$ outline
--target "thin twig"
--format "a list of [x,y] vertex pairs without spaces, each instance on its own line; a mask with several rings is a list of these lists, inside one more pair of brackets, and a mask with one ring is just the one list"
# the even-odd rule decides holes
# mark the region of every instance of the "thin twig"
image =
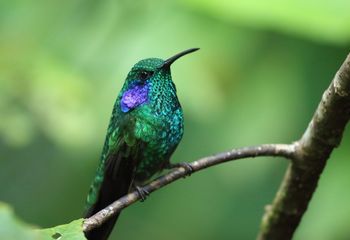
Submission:
[[[192,173],[194,173],[209,167],[229,161],[247,158],[263,156],[270,156],[274,157],[281,156],[290,159],[294,159],[295,145],[293,144],[266,144],[264,145],[234,149],[230,151],[221,153],[211,156],[202,158],[189,164],[193,169]],[[84,221],[83,227],[83,231],[87,232],[99,226],[118,212],[141,199],[137,191],[134,191],[121,198]],[[142,188],[151,193],[171,183],[188,175],[187,169],[180,167],[156,179]]]

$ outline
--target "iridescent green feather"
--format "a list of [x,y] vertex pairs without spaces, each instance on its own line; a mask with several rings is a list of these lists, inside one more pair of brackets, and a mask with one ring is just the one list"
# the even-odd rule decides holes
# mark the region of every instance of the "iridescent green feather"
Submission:
[[[170,69],[161,69],[154,75],[150,83],[149,102],[141,106],[128,113],[124,113],[120,111],[120,102],[122,93],[126,91],[130,83],[136,76],[135,76],[139,70],[153,70],[158,68],[162,65],[164,61],[160,59],[147,59],[141,61],[134,66],[128,75],[125,83],[116,101],[108,129],[100,163],[97,169],[96,175],[87,198],[87,208],[91,207],[96,201],[104,176],[106,169],[106,160],[109,154],[118,148],[118,144],[122,137],[131,147],[138,140],[148,143],[148,147],[144,152],[144,157],[137,168],[135,179],[143,181],[150,177],[160,170],[162,163],[167,163],[171,154],[175,149],[182,137],[183,133],[183,116],[180,104],[176,95],[176,89],[171,79]],[[127,118],[128,114],[132,116],[136,119],[135,128],[127,131],[123,131],[125,135],[121,136],[121,127],[128,128]]]
[[[87,212],[86,217],[90,216],[128,192],[133,185],[139,185],[150,179],[155,173],[163,169],[169,162],[170,157],[181,140],[183,133],[183,113],[176,94],[176,89],[171,77],[170,64],[178,58],[197,49],[189,49],[165,61],[155,58],[146,59],[139,62],[129,72],[122,89],[115,102],[98,168],[87,198]],[[107,239],[118,216],[118,214],[101,226],[86,234],[88,239]]]

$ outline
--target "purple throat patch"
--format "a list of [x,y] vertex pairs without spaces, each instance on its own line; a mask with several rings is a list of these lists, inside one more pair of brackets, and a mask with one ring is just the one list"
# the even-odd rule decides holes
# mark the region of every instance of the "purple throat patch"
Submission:
[[142,86],[136,86],[124,92],[123,96],[122,97],[120,105],[121,105],[121,109],[123,112],[127,112],[148,101],[148,94],[149,88],[147,84],[146,84]]

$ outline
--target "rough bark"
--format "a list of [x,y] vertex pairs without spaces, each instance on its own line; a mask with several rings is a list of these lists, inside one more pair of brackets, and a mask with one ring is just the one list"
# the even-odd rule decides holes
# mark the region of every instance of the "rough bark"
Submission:
[[333,149],[339,145],[341,141],[343,132],[350,117],[350,54],[345,61],[335,76],[329,87],[324,93],[320,102],[308,127],[301,138],[296,144],[294,159],[290,164],[280,187],[271,206],[266,206],[266,212],[263,218],[258,238],[260,240],[291,239],[302,217],[305,212],[313,194],[316,189],[319,178]]

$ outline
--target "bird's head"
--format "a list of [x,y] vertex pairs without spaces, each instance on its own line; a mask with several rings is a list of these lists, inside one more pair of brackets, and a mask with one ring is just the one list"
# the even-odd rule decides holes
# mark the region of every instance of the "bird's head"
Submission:
[[135,64],[129,73],[126,79],[121,93],[120,105],[122,112],[128,112],[136,107],[145,103],[149,100],[149,94],[152,90],[152,92],[157,93],[168,90],[166,86],[173,85],[171,77],[170,66],[175,61],[179,58],[185,55],[193,52],[198,50],[200,48],[192,48],[181,52],[165,60],[157,58],[150,58],[142,60]]

